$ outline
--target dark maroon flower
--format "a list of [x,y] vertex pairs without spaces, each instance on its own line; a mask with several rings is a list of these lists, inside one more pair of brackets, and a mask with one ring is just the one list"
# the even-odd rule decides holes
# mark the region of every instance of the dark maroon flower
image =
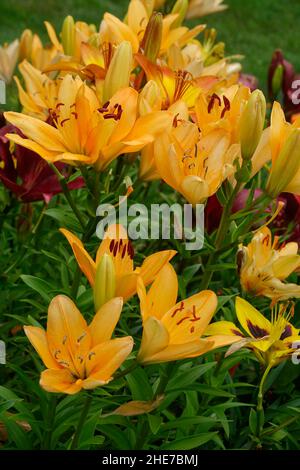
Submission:
[[300,196],[288,193],[281,193],[277,200],[284,202],[284,205],[280,212],[271,225],[275,228],[278,235],[284,235],[289,231],[290,235],[287,241],[294,241],[300,244]]
[[241,73],[239,78],[239,82],[245,86],[247,86],[251,91],[252,92],[257,89],[259,84],[256,76],[249,74]]
[[[218,228],[221,219],[222,213],[222,207],[215,194],[208,199],[207,204],[205,210],[205,227],[208,233],[211,233]],[[235,213],[245,208],[247,200],[249,195],[249,189],[244,189],[238,194],[233,204],[232,213]],[[254,199],[258,198],[261,195],[262,191],[258,189],[254,193]]]
[[[52,197],[62,191],[60,183],[56,175],[45,160],[35,153],[16,144],[12,154],[10,143],[6,136],[8,132],[21,134],[19,130],[13,126],[6,125],[0,129],[0,179],[5,186],[15,194],[18,198],[24,202],[30,202],[44,200],[47,204]],[[81,188],[84,184],[83,178],[78,177],[68,185],[70,190]],[[56,167],[65,175],[68,169],[66,165],[62,163],[55,163]]]

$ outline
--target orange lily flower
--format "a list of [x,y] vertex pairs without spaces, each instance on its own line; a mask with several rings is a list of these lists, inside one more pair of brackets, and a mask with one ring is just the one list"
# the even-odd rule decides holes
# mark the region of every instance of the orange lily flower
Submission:
[[90,389],[107,384],[113,379],[113,374],[127,358],[133,348],[133,339],[129,337],[110,339],[120,316],[123,302],[121,298],[114,298],[100,308],[89,326],[71,299],[60,294],[52,300],[48,309],[47,332],[38,327],[25,326],[24,330],[29,340],[41,358],[47,369],[42,372],[40,380],[40,386],[49,392],[72,394],[78,393],[81,389]]
[[154,143],[155,162],[158,173],[165,182],[179,192],[192,204],[202,203],[210,196],[214,194],[228,177],[234,174],[235,170],[234,161],[240,156],[240,149],[238,144],[231,144],[231,137],[228,131],[222,128],[214,130],[202,137],[197,125],[190,122],[182,121],[184,122],[176,122],[172,132],[161,135]]
[[282,305],[273,309],[271,321],[270,321],[249,303],[243,299],[237,296],[236,301],[236,314],[243,331],[236,326],[233,322],[227,321],[220,321],[210,324],[205,332],[208,340],[216,335],[228,336],[228,341],[235,336],[235,344],[228,350],[227,355],[231,354],[242,347],[250,348],[255,354],[259,361],[265,366],[271,364],[274,366],[293,354],[297,350],[293,346],[294,341],[299,343],[300,338],[298,330],[288,321],[293,313],[293,307],[289,310],[287,306]]
[[142,364],[156,363],[196,357],[214,349],[235,342],[237,338],[219,335],[208,339],[201,338],[217,308],[217,298],[214,292],[206,290],[192,296],[176,304],[178,289],[177,275],[172,266],[168,263],[160,272],[147,293],[142,277],[138,282],[138,292],[143,323],[143,334],[138,359]]
[[264,227],[255,233],[250,243],[246,246],[241,245],[238,252],[238,264],[241,286],[245,291],[258,296],[265,296],[273,300],[273,303],[279,300],[285,300],[293,297],[300,298],[300,286],[292,283],[284,283],[283,281],[300,266],[300,255],[298,255],[298,244],[295,242],[290,242],[278,248],[278,236],[272,242],[272,234],[268,227]]
[[138,276],[142,277],[143,281],[147,285],[152,282],[155,277],[160,271],[166,263],[172,259],[176,253],[174,250],[169,250],[161,251],[146,257],[141,266],[134,269],[133,259],[134,257],[134,250],[132,245],[123,226],[119,225],[112,225],[108,227],[103,240],[98,247],[95,262],[90,256],[85,249],[81,241],[74,235],[66,229],[59,229],[67,239],[70,244],[81,271],[85,274],[93,288],[97,290],[97,285],[95,285],[96,271],[104,254],[108,255],[112,258],[115,269],[115,295],[122,297],[127,300],[136,293]]
[[11,140],[38,153],[41,157],[51,162],[61,161],[72,164],[82,163],[94,165],[97,171],[103,170],[118,156],[123,153],[136,152],[152,141],[170,125],[171,117],[165,112],[156,112],[138,118],[138,94],[133,88],[125,88],[119,91],[107,102],[101,105],[94,91],[81,81],[78,75],[74,80],[71,75],[66,75],[60,85],[56,107],[52,110],[51,117],[55,127],[32,117],[14,112],[5,113],[6,119],[20,129],[29,138],[25,139],[15,134],[7,134]]

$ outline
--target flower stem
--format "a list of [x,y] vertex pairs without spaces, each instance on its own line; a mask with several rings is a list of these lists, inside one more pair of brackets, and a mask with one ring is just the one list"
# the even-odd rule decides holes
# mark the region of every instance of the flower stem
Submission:
[[44,438],[44,441],[42,445],[42,450],[49,450],[51,449],[52,437],[53,428],[56,411],[57,397],[55,396],[51,396],[48,403],[47,417],[46,420],[46,430]]
[[175,366],[175,362],[170,362],[165,365],[165,368],[160,378],[158,385],[154,394],[153,399],[154,400],[164,393],[169,381]]
[[264,422],[263,398],[264,393],[263,389],[266,379],[268,375],[268,374],[273,366],[274,365],[272,361],[271,361],[265,370],[261,380],[260,382],[258,395],[257,400],[257,437],[260,437],[263,430]]
[[85,228],[85,223],[83,218],[74,201],[65,178],[60,172],[54,164],[50,163],[49,164],[52,169],[56,174],[61,186],[63,192],[74,214],[78,220],[80,224],[83,229]]
[[219,227],[217,232],[214,251],[209,256],[202,280],[201,286],[201,290],[207,289],[212,278],[214,271],[209,267],[215,263],[216,255],[216,251],[220,250],[220,249],[228,231],[229,226],[230,222],[230,216],[233,204],[236,197],[241,187],[241,183],[237,183],[235,188],[234,188],[228,201],[223,210],[221,219]]
[[114,380],[116,380],[121,378],[125,376],[135,370],[138,366],[139,365],[138,362],[134,361],[132,364],[122,371],[114,376]]
[[75,450],[78,446],[78,444],[82,428],[83,427],[89,411],[92,400],[92,396],[88,395],[90,396],[87,396],[78,422],[77,428],[74,435],[71,446],[70,445],[70,450]]

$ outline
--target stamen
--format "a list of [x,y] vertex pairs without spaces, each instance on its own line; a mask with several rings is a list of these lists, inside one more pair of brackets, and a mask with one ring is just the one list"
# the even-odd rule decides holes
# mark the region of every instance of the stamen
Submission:
[[180,308],[175,309],[171,316],[173,318],[176,314],[184,309],[184,302],[182,301],[179,307]]
[[214,95],[212,95],[208,104],[208,113],[210,114],[214,106],[215,102],[216,101],[217,101],[219,106],[221,106],[221,100],[219,96],[215,93],[212,94]]

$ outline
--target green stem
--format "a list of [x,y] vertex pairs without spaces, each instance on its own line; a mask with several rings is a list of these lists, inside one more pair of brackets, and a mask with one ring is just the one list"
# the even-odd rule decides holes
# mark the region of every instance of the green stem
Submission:
[[207,289],[212,278],[214,271],[209,267],[215,263],[216,255],[216,251],[220,250],[223,242],[227,234],[230,223],[230,216],[233,204],[236,197],[241,187],[241,183],[237,183],[227,203],[224,207],[219,227],[217,232],[215,244],[215,249],[209,256],[202,280],[201,286],[201,290]]
[[76,299],[79,287],[82,274],[82,272],[79,266],[80,265],[77,265],[75,273],[71,290],[71,296],[74,300]]
[[169,381],[175,366],[175,362],[171,362],[166,364],[163,372],[160,378],[158,385],[154,394],[153,399],[154,400],[164,393]]
[[42,450],[50,450],[51,448],[52,438],[53,428],[56,411],[57,397],[55,396],[51,396],[48,403],[48,408],[46,422],[46,428],[45,432],[44,441],[42,445]]
[[114,376],[114,380],[120,379],[121,378],[125,376],[135,370],[138,366],[139,365],[138,362],[134,361],[130,366]]
[[84,220],[73,199],[67,183],[65,178],[56,167],[54,164],[50,163],[49,164],[52,169],[56,174],[60,183],[62,190],[74,214],[77,218],[80,224],[83,229],[85,228],[85,224]]
[[74,435],[70,449],[71,450],[75,450],[78,446],[80,435],[88,414],[92,400],[92,396],[87,396],[79,419],[75,434]]
[[257,437],[260,437],[261,434],[263,429],[264,421],[263,398],[264,394],[263,388],[268,374],[273,366],[274,365],[272,361],[271,361],[265,370],[261,380],[260,382],[257,400]]

